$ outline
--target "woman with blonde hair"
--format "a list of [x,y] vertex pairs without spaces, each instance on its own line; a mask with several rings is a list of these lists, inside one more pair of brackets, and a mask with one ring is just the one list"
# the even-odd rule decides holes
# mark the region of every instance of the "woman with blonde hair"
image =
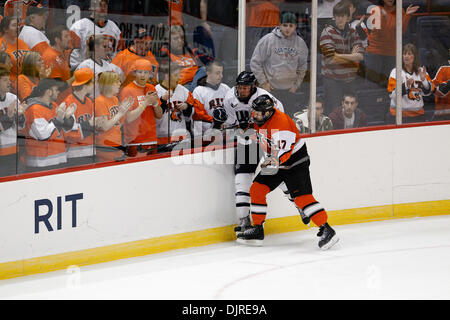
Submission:
[[125,118],[126,113],[133,103],[133,97],[126,98],[121,104],[117,97],[120,91],[121,81],[120,75],[114,72],[107,71],[100,74],[98,78],[99,95],[95,100],[94,106],[95,108],[95,127],[98,134],[95,138],[96,150],[96,162],[115,161],[122,160],[124,156],[124,150],[122,138],[122,128]]
[[39,81],[43,78],[47,78],[51,72],[51,68],[45,69],[44,63],[42,57],[38,52],[34,51],[30,51],[25,54],[23,59],[21,71],[18,77],[18,96],[20,101],[24,101],[31,93],[34,87],[38,85]]

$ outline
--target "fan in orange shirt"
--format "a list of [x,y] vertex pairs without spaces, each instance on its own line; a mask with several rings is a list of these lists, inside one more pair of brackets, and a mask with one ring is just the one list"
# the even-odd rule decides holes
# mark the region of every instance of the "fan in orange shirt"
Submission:
[[7,0],[4,5],[4,16],[7,17],[14,16],[18,17],[19,25],[23,26],[26,16],[27,10],[29,6],[34,6],[41,7],[41,1],[27,0]]
[[170,52],[168,47],[164,46],[161,50],[163,55],[168,55],[171,61],[177,63],[181,68],[180,78],[178,83],[182,85],[187,86],[192,82],[197,71],[199,67],[197,58],[194,51],[186,44],[185,36],[185,32],[183,27],[178,25],[174,25],[169,28],[170,36],[167,37],[170,39]]
[[[157,144],[156,122],[154,118],[161,119],[163,112],[159,98],[153,85],[147,83],[152,73],[152,65],[148,60],[140,59],[135,61],[131,69],[134,74],[135,80],[122,89],[119,100],[123,101],[129,97],[133,97],[134,102],[127,115],[127,120],[124,125],[124,137],[128,156],[136,156],[138,147],[145,149]],[[140,154],[145,155],[145,153]]]
[[94,150],[94,104],[90,97],[94,95],[94,72],[89,68],[82,68],[74,72],[74,80],[71,87],[71,93],[63,100],[68,106],[74,104],[76,107],[75,114],[76,130],[72,130],[64,133],[66,145],[68,166],[75,166],[92,163],[93,162]]
[[49,40],[51,46],[46,49],[42,54],[42,58],[46,67],[51,67],[51,72],[48,78],[58,78],[64,81],[71,79],[71,74],[69,64],[69,57],[68,55],[70,47],[70,40],[68,29],[62,25],[58,25],[50,30],[48,34]]
[[101,132],[95,137],[96,147],[96,162],[115,161],[123,160],[124,156],[124,150],[122,138],[122,126],[125,120],[126,113],[133,103],[133,98],[129,97],[120,104],[117,96],[121,87],[120,75],[114,72],[107,71],[100,74],[98,82],[100,94],[95,100],[94,109],[95,107],[95,130]]
[[30,51],[25,54],[23,61],[21,72],[18,77],[18,92],[19,100],[25,101],[31,93],[33,89],[39,82],[41,78],[46,78],[50,73],[50,69],[45,69],[43,61],[39,53],[34,51]]
[[22,65],[23,57],[30,49],[26,43],[22,40],[18,38],[18,30],[17,19],[13,17],[4,17],[0,23],[0,33],[4,36],[0,39],[1,47],[1,51],[8,53],[11,59],[12,65],[10,71],[11,82],[15,91],[17,88],[17,76],[21,69]]
[[121,87],[124,87],[134,80],[134,75],[132,69],[134,62],[140,59],[144,59],[148,60],[151,64],[150,77],[150,82],[156,85],[157,79],[158,68],[159,64],[153,54],[149,49],[151,46],[152,37],[147,35],[147,31],[143,28],[138,29],[138,35],[134,38],[132,44],[127,48],[121,51],[116,55],[111,62],[121,68],[125,76],[125,80]]

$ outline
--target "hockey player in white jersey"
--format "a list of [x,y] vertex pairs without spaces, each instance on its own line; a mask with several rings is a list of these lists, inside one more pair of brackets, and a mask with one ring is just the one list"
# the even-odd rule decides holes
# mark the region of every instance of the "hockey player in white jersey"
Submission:
[[[206,66],[206,72],[207,76],[205,85],[200,85],[195,88],[192,96],[204,105],[206,111],[209,115],[214,117],[213,113],[216,108],[223,107],[223,101],[226,94],[230,89],[228,85],[222,83],[223,75],[223,65],[219,62],[215,61],[210,63]],[[202,121],[194,121],[194,127],[193,131],[195,136],[199,136],[203,134],[208,130],[212,128],[213,124],[214,123]]]
[[[251,225],[250,214],[250,194],[249,192],[253,177],[258,165],[262,152],[257,144],[250,138],[253,133],[250,126],[252,102],[259,96],[266,94],[272,98],[275,108],[284,112],[283,104],[271,94],[265,90],[256,86],[256,78],[252,72],[244,71],[237,76],[236,85],[227,92],[224,101],[224,105],[227,115],[226,127],[231,127],[236,126],[241,130],[236,130],[236,134],[235,139],[238,143],[236,148],[235,157],[235,191],[236,211],[238,219],[238,225],[235,229],[236,234],[239,234]],[[289,193],[285,184],[281,183],[279,187],[290,201],[294,202]],[[309,225],[309,218],[300,210],[299,210],[303,223]]]
[[117,25],[112,21],[107,19],[108,4],[109,0],[91,0],[91,5],[90,9],[92,12],[90,17],[81,19],[75,22],[71,27],[69,32],[71,39],[73,49],[70,55],[70,65],[72,70],[76,69],[81,62],[86,59],[87,45],[88,40],[91,35],[104,35],[108,40],[109,47],[107,54],[108,60],[111,61],[117,53],[119,43],[121,39],[121,31]]
[[[237,143],[235,154],[235,192],[236,210],[238,218],[238,226],[234,229],[238,235],[251,225],[250,214],[250,194],[249,192],[253,177],[262,154],[257,143],[250,138],[252,134],[253,130],[250,123],[252,102],[259,96],[265,94],[270,96],[273,100],[276,108],[281,111],[284,111],[282,103],[264,89],[256,87],[256,78],[252,72],[244,71],[238,75],[235,86],[229,90],[225,96],[224,105],[227,115],[226,127],[231,127],[235,126],[239,128],[235,133],[235,139]],[[288,196],[287,188],[283,183],[279,188]]]

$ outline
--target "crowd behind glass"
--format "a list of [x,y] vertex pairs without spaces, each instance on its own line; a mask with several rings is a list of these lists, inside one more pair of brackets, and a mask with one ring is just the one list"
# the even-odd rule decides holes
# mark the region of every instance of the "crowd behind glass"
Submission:
[[231,125],[223,101],[227,93],[251,95],[252,88],[259,87],[271,93],[283,104],[284,111],[294,119],[301,133],[311,133],[311,108],[315,108],[315,132],[396,124],[396,90],[402,90],[402,123],[450,120],[449,90],[450,86],[450,0],[403,1],[402,24],[403,38],[401,84],[397,85],[395,65],[395,0],[319,0],[318,15],[317,93],[314,107],[309,104],[311,45],[311,1],[283,0],[266,1],[246,0],[246,71],[252,71],[252,82],[237,86],[238,71],[238,0],[132,0],[78,0],[42,1],[10,0],[1,1],[0,42],[0,177],[109,161],[120,161],[169,151],[180,140],[200,141],[200,147],[212,142],[204,137],[212,128],[224,133]]

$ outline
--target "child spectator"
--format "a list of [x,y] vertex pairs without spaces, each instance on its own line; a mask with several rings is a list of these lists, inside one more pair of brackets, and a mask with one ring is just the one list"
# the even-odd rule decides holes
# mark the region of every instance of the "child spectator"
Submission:
[[[124,124],[124,141],[127,146],[127,156],[136,156],[138,146],[144,149],[157,145],[157,140],[156,119],[161,119],[163,113],[159,99],[154,86],[148,82],[153,74],[153,65],[147,59],[137,59],[129,69],[134,75],[134,80],[122,89],[120,93],[120,100],[123,101],[129,97],[133,97],[133,104],[127,114],[127,120]],[[140,154],[145,156],[145,153]]]
[[362,42],[355,30],[350,28],[348,24],[350,17],[350,10],[348,4],[341,2],[334,6],[333,10],[333,14],[335,21],[325,26],[320,38],[320,48],[322,52],[322,71],[325,99],[325,113],[329,114],[331,109],[336,107],[339,103],[342,97],[342,92],[346,90],[355,90],[358,67],[358,62],[362,61],[364,56],[364,51]]
[[95,137],[96,151],[96,162],[115,161],[123,160],[124,156],[124,150],[122,136],[122,127],[126,117],[126,113],[133,103],[133,98],[129,97],[120,103],[117,97],[119,93],[121,82],[119,74],[109,71],[102,72],[98,79],[98,83],[100,94],[95,100],[94,106],[95,108],[95,123],[96,131],[101,132]]
[[402,122],[405,123],[425,121],[423,96],[427,96],[431,94],[433,90],[433,86],[432,81],[427,72],[424,66],[421,67],[417,48],[412,44],[407,44],[403,47],[402,56],[401,86],[397,86],[396,73],[395,67],[391,72],[388,85],[388,91],[391,97],[390,112],[388,115],[388,123],[395,123],[396,109],[396,91],[399,87],[402,91]]
[[358,102],[355,94],[351,93],[344,93],[342,99],[341,106],[335,108],[329,116],[333,124],[333,129],[343,129],[364,127],[368,125],[367,119],[367,115],[363,111],[358,108]]
[[299,103],[299,95],[295,94],[303,81],[307,68],[308,47],[302,38],[296,34],[297,22],[297,18],[295,14],[291,12],[284,12],[281,17],[281,24],[259,40],[252,57],[250,63],[251,70],[255,75],[260,87],[273,94],[281,100],[285,109],[285,113],[292,117],[297,110]]

